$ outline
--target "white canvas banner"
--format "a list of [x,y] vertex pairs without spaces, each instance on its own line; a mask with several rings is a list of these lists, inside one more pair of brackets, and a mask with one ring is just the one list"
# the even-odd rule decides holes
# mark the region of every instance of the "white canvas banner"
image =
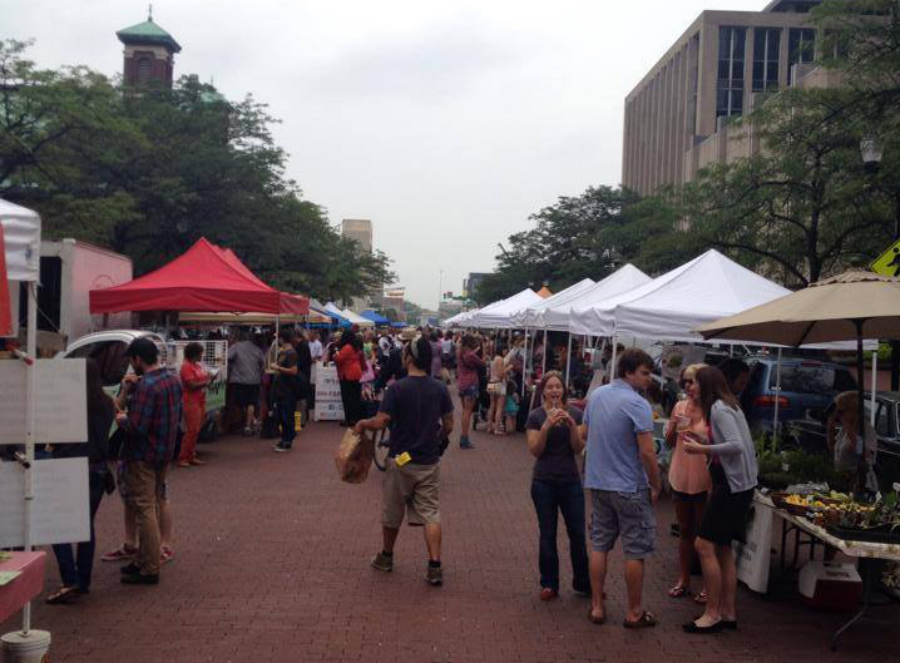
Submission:
[[768,592],[768,587],[771,557],[771,537],[773,518],[772,509],[766,506],[754,501],[751,507],[750,520],[747,527],[745,544],[734,544],[734,551],[737,567],[738,580],[742,581],[753,591],[764,594]]

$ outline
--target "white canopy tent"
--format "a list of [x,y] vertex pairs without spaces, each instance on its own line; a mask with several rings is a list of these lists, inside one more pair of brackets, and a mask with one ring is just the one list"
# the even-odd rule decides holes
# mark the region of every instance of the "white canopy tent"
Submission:
[[697,258],[654,279],[649,279],[641,285],[627,290],[623,290],[613,296],[599,299],[587,304],[573,305],[571,309],[569,330],[574,333],[587,334],[597,336],[612,336],[616,334],[614,313],[617,306],[639,299],[655,291],[669,282],[680,277],[684,272],[689,272],[696,263],[703,260],[712,253],[718,253],[711,250]]
[[[36,398],[37,318],[37,287],[40,276],[40,254],[41,220],[37,213],[0,199],[0,224],[3,228],[7,277],[11,281],[25,282],[27,288],[26,393],[27,422],[25,444],[24,481],[24,551],[32,551],[32,507],[35,495],[34,466],[35,458]],[[23,610],[23,623],[22,632],[27,635],[31,628],[31,606],[29,602]]]
[[351,323],[356,325],[361,328],[374,327],[375,323],[373,321],[359,315],[348,308],[338,313]]
[[465,322],[465,326],[480,328],[508,329],[514,327],[512,316],[524,308],[544,300],[538,294],[529,288],[526,289],[506,299],[495,302],[473,313]]
[[584,307],[603,302],[650,282],[651,278],[631,264],[627,264],[618,270],[587,289],[575,299],[543,311],[541,319],[541,328],[557,331],[570,331],[583,334],[592,334],[593,332],[580,329],[573,329],[571,322],[571,314],[576,308]]
[[328,302],[324,305],[323,309],[327,312],[343,317],[343,313],[341,309],[336,305],[332,302]]
[[464,322],[476,311],[474,310],[472,311],[463,311],[453,316],[445,321],[444,324],[449,327],[452,326],[464,326]]
[[526,328],[543,328],[543,315],[544,311],[558,306],[562,306],[578,297],[597,283],[588,277],[581,281],[551,296],[525,308],[513,314],[512,318],[515,326]]
[[[694,331],[699,326],[746,310],[789,294],[789,290],[753,272],[714,250],[710,250],[681,268],[676,276],[617,305],[612,313],[615,335],[622,337],[656,338],[674,342],[703,342],[703,336]],[[603,320],[608,319],[604,311]]]

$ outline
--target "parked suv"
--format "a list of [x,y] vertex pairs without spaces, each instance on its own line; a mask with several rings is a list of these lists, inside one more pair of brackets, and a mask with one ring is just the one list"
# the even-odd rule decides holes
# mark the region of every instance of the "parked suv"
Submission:
[[783,423],[804,418],[809,409],[825,409],[838,393],[857,389],[857,383],[849,369],[842,365],[805,358],[781,358],[781,394],[776,393],[777,359],[768,357],[750,357],[746,359],[750,369],[750,379],[741,399],[749,423],[754,430],[772,431],[776,397],[779,402],[779,422]]

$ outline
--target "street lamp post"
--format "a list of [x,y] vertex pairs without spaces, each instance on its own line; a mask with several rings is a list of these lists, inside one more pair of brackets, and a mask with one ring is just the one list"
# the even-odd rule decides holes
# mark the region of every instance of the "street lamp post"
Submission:
[[[864,167],[867,172],[874,174],[879,170],[883,156],[883,152],[877,137],[869,135],[862,138],[860,142],[860,151]],[[892,391],[900,390],[900,342],[891,340],[890,379],[890,387]],[[894,191],[894,241],[900,240],[900,188]]]

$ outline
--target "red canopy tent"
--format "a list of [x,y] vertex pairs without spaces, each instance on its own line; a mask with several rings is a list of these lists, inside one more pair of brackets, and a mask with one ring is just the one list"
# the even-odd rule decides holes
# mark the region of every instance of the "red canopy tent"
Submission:
[[243,264],[231,250],[218,247],[201,237],[187,252],[155,271],[121,285],[90,291],[90,310],[95,314],[131,311],[257,312],[262,313],[303,315],[309,312],[309,298],[279,292],[262,282]]

